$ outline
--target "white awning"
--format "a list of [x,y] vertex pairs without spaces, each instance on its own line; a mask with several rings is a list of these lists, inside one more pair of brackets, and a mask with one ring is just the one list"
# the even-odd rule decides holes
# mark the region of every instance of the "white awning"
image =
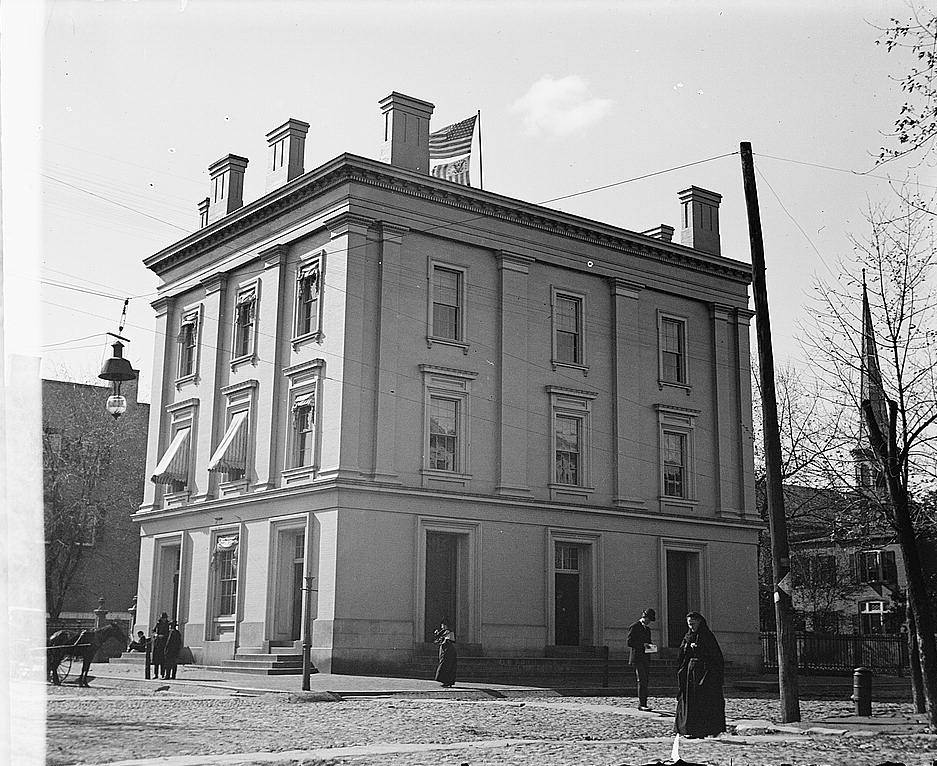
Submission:
[[215,552],[220,552],[232,549],[237,547],[239,542],[239,536],[235,533],[234,535],[222,536],[217,538]]
[[313,407],[315,400],[315,393],[307,393],[295,397],[293,402],[292,409],[295,412],[306,407]]
[[188,440],[190,428],[183,428],[176,432],[166,451],[157,465],[151,480],[157,484],[169,484],[173,482],[188,483]]
[[208,472],[217,472],[243,474],[246,469],[247,445],[248,430],[246,424],[248,414],[246,410],[237,413],[233,416],[221,441],[209,460]]

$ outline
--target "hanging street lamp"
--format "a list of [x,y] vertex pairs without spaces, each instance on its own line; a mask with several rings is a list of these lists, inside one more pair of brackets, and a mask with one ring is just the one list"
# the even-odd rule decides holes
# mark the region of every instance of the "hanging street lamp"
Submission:
[[106,410],[116,419],[126,411],[127,405],[126,398],[120,394],[121,382],[135,380],[137,376],[129,361],[122,356],[123,345],[122,341],[129,342],[129,340],[113,333],[106,333],[116,339],[112,345],[113,351],[113,356],[105,361],[104,365],[98,377],[112,383],[112,395],[107,399]]

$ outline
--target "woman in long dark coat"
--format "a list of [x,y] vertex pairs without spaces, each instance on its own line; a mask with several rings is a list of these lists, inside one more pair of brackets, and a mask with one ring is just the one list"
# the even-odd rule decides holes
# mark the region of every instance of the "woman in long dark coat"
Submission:
[[679,734],[692,738],[718,735],[726,730],[725,711],[725,701],[723,692],[724,658],[715,636],[709,629],[704,617],[699,612],[692,612],[687,615],[688,630],[680,646],[679,667],[677,674],[678,690],[675,729]]
[[441,623],[440,628],[435,631],[435,641],[439,646],[439,661],[434,679],[441,683],[443,687],[450,687],[455,683],[457,656],[454,632],[449,628],[449,619],[444,619]]

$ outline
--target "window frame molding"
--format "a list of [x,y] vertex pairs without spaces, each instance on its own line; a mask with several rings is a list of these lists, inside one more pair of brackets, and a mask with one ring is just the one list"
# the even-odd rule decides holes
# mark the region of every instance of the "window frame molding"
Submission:
[[[684,390],[689,397],[692,388],[690,377],[690,372],[688,346],[689,317],[659,309],[657,309],[657,345],[658,367],[658,389],[663,390],[664,386]],[[664,379],[664,371],[663,356],[664,352],[663,343],[663,324],[665,320],[679,323],[682,328],[683,348],[682,355],[682,373],[684,378],[683,382]]]
[[[429,258],[427,276],[427,347],[431,349],[434,344],[445,345],[461,348],[464,355],[467,355],[470,344],[466,339],[467,315],[467,267],[451,263],[434,258]],[[434,273],[438,269],[459,273],[459,301],[458,338],[454,339],[436,335],[434,331]]]
[[[422,455],[420,471],[423,486],[427,488],[429,481],[439,481],[452,483],[464,487],[472,478],[470,455],[471,382],[478,376],[477,372],[426,364],[420,364],[419,368],[422,376],[423,394],[423,416]],[[457,402],[457,471],[448,471],[429,467],[431,437],[430,430],[431,406],[433,398],[445,399]]]
[[[232,308],[231,352],[230,367],[232,371],[246,363],[256,364],[260,312],[261,290],[261,278],[257,276],[239,283],[234,291],[234,302]],[[253,290],[254,296],[254,315],[250,335],[248,352],[235,357],[238,336],[237,311],[238,300],[241,295]]]
[[[592,401],[598,397],[598,392],[548,385],[546,391],[549,397],[550,410],[549,415],[550,462],[548,486],[552,500],[578,499],[586,501],[595,490],[593,482],[593,456]],[[580,483],[575,485],[560,483],[557,478],[556,465],[556,426],[557,416],[572,417],[580,420],[580,450],[581,464],[579,468]]]
[[[281,481],[284,486],[305,482],[313,481],[317,478],[321,461],[322,428],[321,427],[323,384],[325,376],[325,360],[317,358],[284,368],[283,373],[287,380],[287,417],[286,440],[284,450],[284,463],[281,473]],[[314,425],[313,459],[309,465],[293,465],[295,446],[295,430],[293,418],[293,404],[296,398],[311,393],[314,397],[313,411]]]
[[[233,640],[237,646],[239,622],[241,618],[244,578],[245,559],[243,545],[245,538],[243,524],[231,523],[218,526],[212,526],[209,531],[208,565],[209,579],[208,586],[207,611],[205,623],[205,639],[212,642]],[[238,536],[234,608],[234,613],[230,615],[219,615],[215,613],[217,600],[221,599],[218,571],[213,557],[219,538],[232,535]],[[222,626],[231,628],[224,633],[231,633],[232,638],[220,638],[218,628]]]
[[[323,326],[323,312],[324,298],[326,249],[321,249],[301,256],[297,264],[293,281],[293,288],[294,292],[293,303],[292,336],[290,343],[294,351],[307,342],[321,343],[324,339]],[[318,270],[318,296],[314,313],[311,322],[314,329],[303,333],[299,332],[300,309],[300,276],[303,270],[310,266],[315,266]]]
[[196,398],[189,398],[166,406],[164,412],[168,415],[169,429],[168,438],[165,443],[164,449],[168,448],[177,432],[183,428],[189,428],[189,433],[187,449],[187,480],[184,490],[166,491],[166,485],[157,485],[164,488],[162,495],[164,504],[167,508],[186,504],[193,495],[197,454],[197,436],[198,414],[200,401]]
[[[242,494],[249,490],[255,451],[255,417],[257,394],[260,382],[256,379],[249,379],[221,388],[220,392],[225,398],[224,419],[225,427],[218,439],[223,439],[234,416],[241,412],[247,412],[247,445],[245,457],[245,468],[243,476],[236,478],[219,479],[218,490],[220,497]],[[220,472],[221,476],[227,477],[228,473]]]
[[[586,305],[587,298],[586,294],[564,289],[551,285],[550,307],[551,321],[551,364],[554,372],[560,367],[582,371],[584,377],[588,376],[589,366],[586,351],[586,327],[585,318],[587,314]],[[557,298],[572,299],[578,303],[577,319],[579,327],[579,360],[575,362],[562,361],[558,357],[558,350],[557,335],[558,331],[557,314]]]
[[[605,642],[604,593],[604,556],[603,533],[599,531],[588,531],[548,525],[544,530],[544,562],[545,586],[544,590],[546,619],[545,645],[556,645],[555,576],[558,571],[555,567],[556,544],[576,546],[587,550],[587,561],[579,557],[579,572],[581,579],[585,574],[589,587],[588,602],[591,636],[582,635],[582,622],[580,621],[580,645],[600,645]],[[582,615],[583,604],[580,599],[580,619]]]
[[[659,470],[658,493],[660,502],[678,506],[695,507],[699,505],[696,460],[696,441],[695,437],[696,421],[702,411],[656,403],[655,408],[658,418],[658,458]],[[665,487],[664,470],[664,433],[680,434],[685,437],[686,451],[684,468],[685,472],[685,491],[682,497],[668,495],[664,494]]]
[[179,333],[186,322],[186,319],[195,314],[195,345],[192,371],[182,375],[183,346],[177,335],[176,372],[175,386],[179,389],[185,384],[191,382],[199,383],[202,334],[204,321],[204,302],[200,301],[183,307],[179,313],[180,321]]

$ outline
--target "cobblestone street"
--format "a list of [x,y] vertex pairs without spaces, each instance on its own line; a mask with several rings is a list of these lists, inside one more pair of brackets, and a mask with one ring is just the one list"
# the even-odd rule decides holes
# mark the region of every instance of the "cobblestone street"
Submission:
[[[660,697],[650,700],[655,713],[641,713],[629,697],[500,696],[470,689],[455,695],[425,694],[417,698],[364,696],[342,700],[326,693],[310,695],[235,691],[188,684],[153,683],[151,688],[102,677],[89,690],[72,686],[48,687],[47,762],[52,765],[142,762],[181,766],[220,764],[262,764],[321,766],[334,764],[427,766],[496,764],[500,766],[580,764],[618,766],[643,764],[669,760],[673,743],[673,699]],[[727,699],[730,733],[717,739],[681,741],[680,756],[687,761],[719,765],[842,764],[872,765],[890,761],[916,766],[929,766],[937,757],[937,736],[924,734],[921,726],[900,728],[898,716],[911,716],[910,704],[882,703],[875,705],[876,720],[865,725],[835,725],[853,712],[849,701],[802,701],[803,720],[824,723],[813,731],[782,731],[770,723],[777,715],[777,701],[752,697]]]

